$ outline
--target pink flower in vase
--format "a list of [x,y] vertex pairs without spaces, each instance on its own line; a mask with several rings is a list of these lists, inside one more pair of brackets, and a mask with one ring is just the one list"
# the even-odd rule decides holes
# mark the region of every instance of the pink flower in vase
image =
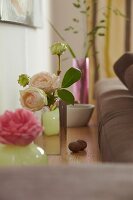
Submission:
[[42,130],[42,128],[40,124],[34,114],[30,111],[23,109],[18,109],[14,112],[10,111],[6,111],[3,115],[0,116],[0,143],[7,144],[11,144],[15,145],[24,146],[30,144],[39,134]]

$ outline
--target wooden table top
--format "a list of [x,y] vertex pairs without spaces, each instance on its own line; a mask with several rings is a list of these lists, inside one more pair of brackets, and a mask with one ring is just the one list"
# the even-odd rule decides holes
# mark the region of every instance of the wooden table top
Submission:
[[[67,164],[67,165],[91,163],[97,162],[101,162],[98,144],[97,127],[96,123],[95,112],[88,126],[84,127],[68,128],[67,131],[67,141],[65,145],[64,143],[64,151],[63,155],[49,155],[48,157],[48,161],[49,165],[55,166],[56,165]],[[78,139],[85,140],[87,143],[87,149],[86,147],[85,151],[81,151],[77,153],[72,153],[68,148],[68,144],[71,142],[78,140]],[[36,139],[35,143],[45,149],[45,140],[43,136],[40,136],[40,137]]]

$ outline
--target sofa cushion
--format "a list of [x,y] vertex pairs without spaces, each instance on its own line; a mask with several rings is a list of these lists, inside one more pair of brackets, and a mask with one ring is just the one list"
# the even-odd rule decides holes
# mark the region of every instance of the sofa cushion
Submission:
[[99,81],[96,85],[96,100],[97,104],[98,120],[99,143],[102,157],[103,161],[122,162],[133,162],[133,97],[124,85],[117,79],[106,79]]
[[133,64],[133,53],[129,52],[127,52],[119,58],[115,63],[113,67],[114,69],[115,74],[116,74],[121,81],[127,86],[125,79],[125,73],[129,66]]
[[128,86],[129,92],[130,90],[133,94],[133,65],[130,65],[125,72],[124,76],[124,80],[126,84],[127,88]]

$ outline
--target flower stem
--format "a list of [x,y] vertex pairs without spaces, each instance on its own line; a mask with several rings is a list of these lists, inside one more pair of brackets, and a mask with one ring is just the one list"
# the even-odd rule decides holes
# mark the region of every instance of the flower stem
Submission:
[[69,44],[67,44],[67,47],[73,58],[76,58],[76,56]]
[[61,62],[60,55],[58,55],[58,65],[57,76],[59,76],[61,72]]
[[48,21],[49,23],[52,28],[61,40],[63,40],[67,45],[69,51],[73,58],[76,58],[76,56],[74,52],[70,46],[65,39],[54,26],[48,19]]
[[89,56],[89,51],[92,46],[92,44],[91,44],[89,45],[88,46],[86,50],[85,57],[85,58]]

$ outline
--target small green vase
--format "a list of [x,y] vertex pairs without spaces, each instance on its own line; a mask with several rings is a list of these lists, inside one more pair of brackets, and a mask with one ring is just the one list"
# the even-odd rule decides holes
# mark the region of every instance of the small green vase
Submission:
[[46,135],[48,136],[59,135],[60,131],[59,115],[59,108],[56,108],[56,109],[52,111],[44,110],[42,116],[43,123],[44,129],[45,136]]
[[56,109],[51,111],[46,107],[45,106],[42,110],[42,124],[44,128],[43,135],[43,143],[45,147],[45,152],[46,150],[47,155],[61,155],[66,154],[66,151],[64,150],[66,145],[67,134],[67,107],[65,103],[63,101],[59,100],[58,101],[58,107],[56,107]]
[[0,166],[22,166],[33,165],[31,166],[38,165],[46,165],[48,162],[47,156],[42,148],[39,147],[33,143],[30,144],[25,146],[7,145],[0,144]]

